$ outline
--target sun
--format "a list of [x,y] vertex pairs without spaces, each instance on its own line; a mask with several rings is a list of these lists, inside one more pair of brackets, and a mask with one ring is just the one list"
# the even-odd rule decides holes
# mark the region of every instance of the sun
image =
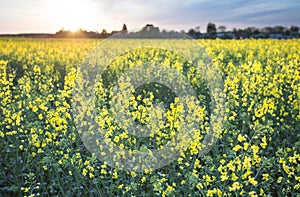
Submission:
[[72,31],[76,31],[80,28],[87,29],[93,29],[97,28],[98,21],[97,14],[95,7],[92,3],[88,1],[78,0],[66,0],[64,1],[57,1],[55,4],[55,10],[53,18],[54,18],[57,27]]

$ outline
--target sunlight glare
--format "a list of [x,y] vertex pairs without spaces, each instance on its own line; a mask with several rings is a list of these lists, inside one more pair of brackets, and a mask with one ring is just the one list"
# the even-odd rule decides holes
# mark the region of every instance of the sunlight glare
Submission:
[[90,2],[89,1],[77,0],[67,0],[63,1],[56,1],[55,6],[55,11],[54,15],[56,26],[58,26],[58,28],[64,28],[65,30],[76,31],[80,28],[87,29],[97,29],[99,25],[99,18],[97,18],[97,12],[94,5]]

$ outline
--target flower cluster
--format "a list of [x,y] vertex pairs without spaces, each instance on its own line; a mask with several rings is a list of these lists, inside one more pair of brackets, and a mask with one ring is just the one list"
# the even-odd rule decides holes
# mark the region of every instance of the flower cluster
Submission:
[[[99,129],[94,134],[103,138],[88,136],[97,146],[95,150],[90,152],[82,141],[83,134],[79,133],[71,105],[79,98],[72,94],[75,87],[84,83],[75,83],[76,77],[80,76],[80,67],[86,56],[97,44],[99,40],[12,39],[0,38],[0,195],[19,196],[150,196],[295,196],[300,195],[300,71],[300,40],[204,40],[198,41],[212,58],[212,63],[221,71],[226,99],[223,128],[218,128],[218,142],[205,154],[200,154],[205,148],[205,137],[210,131],[213,93],[209,91],[210,82],[202,75],[209,75],[209,71],[202,73],[193,66],[204,62],[191,62],[179,55],[195,52],[183,51],[167,51],[163,49],[139,48],[124,54],[112,62],[97,80],[96,87],[96,122]],[[186,77],[195,91],[197,98],[197,103],[192,96],[183,101],[171,88],[159,83],[147,83],[138,87],[132,86],[132,81],[140,81],[139,76],[122,76],[139,65],[144,65],[161,70],[163,66],[174,69]],[[137,166],[136,170],[125,170],[118,161],[131,159],[128,166],[136,161],[141,160],[158,163],[155,150],[160,151],[167,156],[168,151],[173,150],[176,159],[160,168],[150,166]],[[197,127],[186,125],[191,131],[188,136],[180,130],[182,123],[197,121]],[[121,113],[129,119],[118,119],[117,112]],[[192,115],[190,120],[183,115],[187,112]],[[119,49],[117,43],[121,41],[116,39],[116,54]],[[97,159],[99,156],[113,163]],[[133,127],[138,128],[141,133],[136,132]],[[167,43],[173,40],[163,40]]]

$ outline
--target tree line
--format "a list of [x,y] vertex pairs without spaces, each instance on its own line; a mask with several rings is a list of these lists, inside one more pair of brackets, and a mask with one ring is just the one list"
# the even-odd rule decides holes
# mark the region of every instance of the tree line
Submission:
[[[213,39],[217,38],[226,39],[232,39],[255,38],[272,38],[279,39],[300,38],[299,31],[300,27],[294,25],[290,27],[279,26],[259,28],[255,27],[248,27],[243,29],[239,28],[234,28],[231,30],[227,31],[227,27],[225,25],[215,26],[217,25],[211,22],[207,24],[205,33],[200,32],[200,26],[196,26],[195,28],[192,28],[186,32],[183,30],[180,32],[196,39]],[[88,31],[83,29],[79,29],[75,32],[70,31],[63,28],[54,34],[40,34],[36,33],[22,34],[4,34],[0,35],[0,37],[20,37],[43,38],[107,38],[114,35],[123,34],[127,34],[127,37],[138,38],[151,38],[151,36],[154,38],[167,38],[173,35],[175,31],[168,31],[164,30],[160,31],[159,27],[156,27],[152,24],[148,24],[144,27],[138,32],[132,32],[128,33],[126,24],[123,24],[122,29],[117,31],[113,31],[109,33],[104,28],[101,33],[93,31]]]
[[240,38],[294,38],[298,38],[300,37],[299,32],[300,27],[292,25],[291,27],[278,26],[270,27],[271,26],[261,28],[253,27],[248,27],[243,29],[239,28],[234,28],[230,31],[226,31],[227,27],[223,25],[218,26],[218,27],[213,23],[208,23],[206,29],[206,33],[201,33],[200,31],[200,27],[198,26],[189,30],[187,34],[195,38],[216,38],[216,37],[228,39],[233,38],[239,39]]
[[[253,27],[248,27],[243,29],[239,28],[235,28],[227,31],[227,27],[225,25],[215,26],[217,25],[211,22],[207,24],[205,33],[200,32],[200,26],[196,26],[195,28],[192,28],[186,32],[184,30],[180,31],[194,38],[199,39],[212,39],[216,38],[227,39],[255,38],[274,38],[281,39],[296,38],[300,38],[299,32],[300,28],[297,26],[286,27],[282,26],[266,27],[261,28]],[[54,34],[54,37],[61,38],[69,37],[78,38],[106,38],[119,33],[128,33],[126,24],[123,24],[122,30],[118,31],[113,31],[109,34],[104,28],[101,33],[79,29],[78,31],[74,32],[67,30],[62,29]],[[132,37],[142,37],[150,32],[154,35],[158,36],[167,37],[175,31],[171,31],[167,32],[166,30],[159,31],[159,27],[156,27],[151,24],[147,24],[146,26],[142,28],[140,32],[132,33]]]

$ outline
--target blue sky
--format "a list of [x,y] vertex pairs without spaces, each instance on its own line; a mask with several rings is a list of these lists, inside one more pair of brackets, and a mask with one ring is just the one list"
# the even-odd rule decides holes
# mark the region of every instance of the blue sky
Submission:
[[151,23],[164,29],[187,30],[200,25],[200,32],[205,32],[207,23],[214,22],[217,26],[224,25],[229,29],[233,27],[238,27],[242,28],[250,26],[254,26],[259,27],[281,25],[289,27],[292,25],[300,26],[300,0],[195,0],[0,0],[1,9],[0,16],[0,33],[12,33],[45,32],[54,33],[63,27],[67,29],[75,30],[80,27],[89,30],[101,32],[103,28],[109,31],[121,29],[124,22],[129,29],[134,28],[134,29],[143,27],[146,23]]

